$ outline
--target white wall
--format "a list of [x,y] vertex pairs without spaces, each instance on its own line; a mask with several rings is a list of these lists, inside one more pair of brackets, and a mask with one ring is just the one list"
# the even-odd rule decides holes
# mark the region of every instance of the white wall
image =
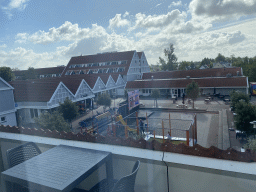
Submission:
[[[11,112],[13,113],[3,114],[5,115],[0,115],[0,124],[4,125],[17,126],[16,117],[15,112]],[[5,117],[6,121],[5,122],[1,122],[1,117]]]

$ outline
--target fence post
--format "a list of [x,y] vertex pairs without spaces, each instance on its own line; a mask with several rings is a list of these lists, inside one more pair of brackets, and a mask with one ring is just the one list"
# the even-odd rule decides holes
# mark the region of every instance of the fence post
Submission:
[[107,134],[110,135],[110,125],[108,124]]
[[197,143],[197,114],[195,112],[195,137]]
[[163,144],[165,142],[164,135],[164,123],[162,118],[162,130],[163,140]]
[[171,138],[171,125],[170,112],[169,114],[169,123],[170,131],[169,134]]
[[148,131],[148,126],[149,128],[148,119],[147,113],[146,111],[146,116],[147,128],[147,133]]
[[186,133],[186,143],[188,147],[189,145],[189,130],[187,130]]
[[114,137],[116,137],[116,125],[114,124],[112,124],[112,129]]
[[125,125],[125,138],[128,138],[128,134],[127,125]]

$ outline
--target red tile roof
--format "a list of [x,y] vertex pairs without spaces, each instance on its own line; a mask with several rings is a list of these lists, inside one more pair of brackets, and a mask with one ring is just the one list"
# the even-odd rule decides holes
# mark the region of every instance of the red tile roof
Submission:
[[131,81],[127,82],[126,87],[126,89],[149,88],[185,88],[193,80],[198,83],[199,87],[227,87],[247,87],[247,78],[245,77],[239,77],[227,78],[221,77],[219,78],[205,78],[185,79],[177,79],[151,80],[145,80]]
[[[35,68],[35,73],[36,71],[37,75],[55,74],[61,74],[65,68],[65,66],[61,66],[57,67],[43,68]],[[18,71],[13,71],[16,77],[17,76],[22,76],[25,71],[28,71],[26,70],[22,70]]]
[[227,74],[231,74],[233,76],[237,76],[237,71],[239,71],[239,74],[241,77],[242,71],[240,67],[235,67],[233,68],[216,68],[196,70],[190,70],[184,71],[186,70],[179,71],[175,71],[157,72],[153,72],[145,73],[143,74],[142,79],[151,79],[153,75],[154,80],[155,79],[161,79],[180,78],[185,78],[188,76],[192,77],[191,78],[210,77],[226,77]]
[[92,74],[90,75],[85,74],[81,75],[72,75],[59,78],[58,77],[52,78],[37,79],[31,80],[24,80],[8,82],[14,87],[14,97],[16,102],[28,101],[31,102],[45,102],[49,101],[60,82],[61,82],[75,95],[83,79],[84,79],[89,86],[93,89],[98,77],[102,78],[103,82],[106,84],[109,77],[111,75],[115,81],[115,83],[118,77],[118,74],[100,74],[102,75],[96,74]]
[[[62,76],[65,76],[66,71],[71,70],[94,69],[102,68],[113,68],[125,66],[125,71],[123,72],[118,73],[121,74],[127,74],[131,61],[135,52],[136,51],[127,51],[125,52],[113,52],[100,54],[72,57],[69,62],[67,66],[64,71],[63,70]],[[91,67],[73,68],[68,68],[71,66],[69,65],[78,64],[95,63],[113,61],[120,61],[123,60],[127,60],[127,64],[120,65],[106,66],[97,66]]]
[[56,81],[44,83],[45,82],[33,81],[13,81],[9,83],[14,87],[14,97],[16,102],[23,102],[27,101],[32,102],[48,102],[52,96],[54,92],[59,84],[60,83]]

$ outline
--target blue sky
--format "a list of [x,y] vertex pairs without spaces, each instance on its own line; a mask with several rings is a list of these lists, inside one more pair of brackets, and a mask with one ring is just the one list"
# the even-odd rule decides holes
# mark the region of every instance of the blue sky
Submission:
[[190,0],[178,0],[174,1],[160,0],[96,0],[92,1],[70,0],[39,1],[31,0],[0,0],[0,66],[7,66],[13,68],[26,69],[31,66],[36,68],[66,65],[72,56],[92,54],[109,51],[124,51],[131,50],[144,51],[150,64],[157,64],[159,56],[163,56],[163,49],[167,48],[169,44],[173,42],[178,60],[198,61],[206,57],[215,58],[219,52],[229,57],[232,53],[236,56],[255,56],[256,40],[256,0]]

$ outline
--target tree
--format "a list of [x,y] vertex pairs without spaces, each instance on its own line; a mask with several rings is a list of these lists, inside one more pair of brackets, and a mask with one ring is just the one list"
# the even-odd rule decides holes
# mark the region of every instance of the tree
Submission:
[[78,106],[74,103],[67,97],[64,101],[65,102],[61,103],[60,102],[59,111],[63,116],[63,118],[69,122],[71,122],[78,114]]
[[35,122],[37,123],[40,128],[54,130],[60,131],[64,131],[68,132],[70,131],[70,127],[66,121],[64,119],[62,115],[62,114],[57,111],[55,111],[51,114],[47,111],[43,113],[37,118],[35,118]]
[[241,100],[237,103],[236,104],[236,114],[235,118],[236,122],[236,129],[246,132],[247,135],[249,135],[253,133],[253,125],[249,123],[256,120],[256,111],[255,106],[252,106],[252,104],[248,102],[243,101],[245,100]]
[[97,103],[99,104],[97,105],[103,105],[104,107],[104,108],[112,106],[111,105],[111,103],[112,101],[109,95],[110,94],[105,93],[104,94],[100,94],[98,97]]
[[8,82],[14,80],[15,77],[13,72],[12,72],[11,68],[3,66],[4,67],[0,67],[0,77],[4,79],[4,80]]
[[249,97],[248,95],[241,92],[233,91],[232,91],[230,95],[231,103],[231,105],[230,105],[235,112],[236,110],[236,104],[241,100],[243,100],[247,103],[249,103]]
[[159,57],[159,62],[161,65],[162,70],[167,71],[165,70],[173,71],[171,70],[176,70],[177,66],[177,58],[175,54],[174,53],[174,49],[173,44],[170,44],[170,48],[166,49],[164,49],[164,53],[167,58],[167,63],[163,58]]
[[198,84],[194,81],[191,82],[191,83],[187,85],[186,89],[186,93],[187,97],[193,100],[193,109],[194,107],[194,102],[197,98],[199,96],[199,92],[200,92]]
[[248,139],[246,144],[244,146],[245,149],[250,149],[254,151],[255,153],[256,151],[256,139]]
[[220,61],[225,62],[226,60],[225,56],[223,56],[223,55],[219,53],[217,57],[215,59],[216,62],[222,62]]
[[179,64],[178,69],[181,70],[187,70],[187,67],[190,66],[191,63],[187,61],[183,61]]
[[37,74],[34,68],[33,67],[29,67],[28,70],[26,70],[23,74],[22,80],[23,78],[23,80],[30,79],[36,79],[37,78]]
[[159,89],[153,89],[151,93],[151,97],[154,98],[154,102],[156,102],[156,107],[158,107],[157,100],[160,96],[160,92]]

